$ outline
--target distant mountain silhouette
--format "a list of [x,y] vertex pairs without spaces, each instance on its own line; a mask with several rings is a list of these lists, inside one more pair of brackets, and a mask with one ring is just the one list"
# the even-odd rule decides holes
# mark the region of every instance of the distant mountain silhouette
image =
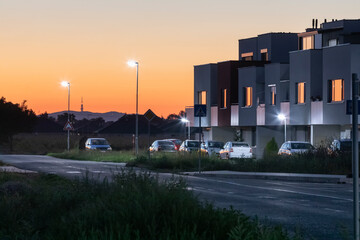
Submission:
[[[113,111],[104,113],[95,113],[87,111],[82,112],[76,111],[70,111],[70,114],[74,114],[76,119],[78,120],[87,119],[92,119],[101,117],[102,118],[106,121],[105,122],[113,121],[114,122],[125,115],[124,113],[118,112]],[[63,111],[59,112],[49,113],[48,116],[57,119],[57,116],[68,112],[66,111]]]

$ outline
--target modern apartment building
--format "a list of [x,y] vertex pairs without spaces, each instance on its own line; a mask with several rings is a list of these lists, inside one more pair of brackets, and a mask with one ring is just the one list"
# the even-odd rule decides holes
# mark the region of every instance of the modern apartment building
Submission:
[[[201,118],[205,140],[209,139],[225,141],[230,141],[236,138],[243,140],[256,147],[256,156],[261,157],[266,144],[273,136],[279,145],[284,142],[284,121],[286,121],[287,131],[287,140],[306,140],[318,145],[335,138],[350,138],[351,128],[351,115],[346,115],[346,100],[351,100],[351,77],[354,72],[360,76],[360,20],[335,20],[323,23],[317,28],[317,21],[313,20],[313,26],[302,33],[269,33],[260,35],[256,37],[239,40],[239,60],[207,64],[194,67],[194,104],[207,104],[207,116]],[[198,118],[194,118],[192,108],[186,108],[191,127],[199,127]],[[286,119],[282,121],[277,118],[280,113],[284,114]]]

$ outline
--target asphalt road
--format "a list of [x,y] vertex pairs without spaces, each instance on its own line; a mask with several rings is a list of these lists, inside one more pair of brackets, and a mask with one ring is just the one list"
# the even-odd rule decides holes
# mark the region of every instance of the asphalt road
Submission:
[[[299,230],[305,234],[306,238],[314,237],[315,239],[334,240],[342,239],[342,231],[348,231],[347,235],[351,240],[352,224],[352,184],[311,183],[248,179],[225,179],[214,177],[184,176],[191,190],[202,200],[208,201],[221,208],[228,208],[232,206],[249,216],[257,216],[261,222],[265,222],[269,224],[282,224],[290,233]],[[23,155],[0,155],[1,161],[23,169],[55,174],[67,177],[83,177],[87,171],[90,176],[111,178],[113,174],[123,169],[126,164],[118,163],[103,163],[97,162],[64,160],[45,156]],[[159,178],[170,178],[172,174],[160,173]]]

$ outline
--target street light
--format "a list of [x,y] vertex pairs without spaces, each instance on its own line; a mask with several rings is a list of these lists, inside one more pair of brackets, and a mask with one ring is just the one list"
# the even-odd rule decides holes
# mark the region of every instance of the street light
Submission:
[[283,114],[278,114],[278,119],[282,121],[284,121],[284,137],[285,141],[283,142],[286,142],[286,116]]
[[138,154],[138,72],[139,64],[138,62],[133,60],[130,60],[126,63],[131,67],[135,67],[136,65],[136,122],[135,139],[135,151],[136,157]]
[[[68,116],[68,122],[70,122],[70,117],[69,119],[70,113],[70,82],[66,81],[62,81],[61,84],[61,86],[66,87],[68,87],[68,112],[67,110]],[[68,131],[67,144],[67,150],[70,151],[70,131],[68,128],[67,133]]]
[[186,124],[188,124],[188,138],[190,141],[190,133],[191,135],[190,130],[190,121],[189,120],[185,118],[181,118],[181,121]]

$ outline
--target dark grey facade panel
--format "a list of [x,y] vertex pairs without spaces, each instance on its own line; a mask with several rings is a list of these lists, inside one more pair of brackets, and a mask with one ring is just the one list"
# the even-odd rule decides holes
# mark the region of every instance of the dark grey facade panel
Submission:
[[257,44],[258,38],[256,37],[252,38],[243,39],[239,40],[239,58],[240,62],[242,59],[241,55],[242,53],[246,53],[253,52],[254,59],[252,60],[260,60],[258,59],[257,59],[256,54],[258,51],[258,47],[257,49],[258,42]]
[[[263,98],[264,86],[265,82],[264,79],[264,67],[249,67],[245,68],[238,68],[239,74],[239,89],[238,87],[239,95],[239,126],[257,126],[257,118],[256,118],[258,98],[260,102]],[[245,107],[245,101],[244,90],[247,86],[252,88],[252,107]]]
[[271,62],[288,63],[289,61],[289,52],[292,51],[296,50],[298,47],[298,39],[297,34],[293,33],[279,33],[277,34],[273,34],[271,35],[271,39],[270,60]]

